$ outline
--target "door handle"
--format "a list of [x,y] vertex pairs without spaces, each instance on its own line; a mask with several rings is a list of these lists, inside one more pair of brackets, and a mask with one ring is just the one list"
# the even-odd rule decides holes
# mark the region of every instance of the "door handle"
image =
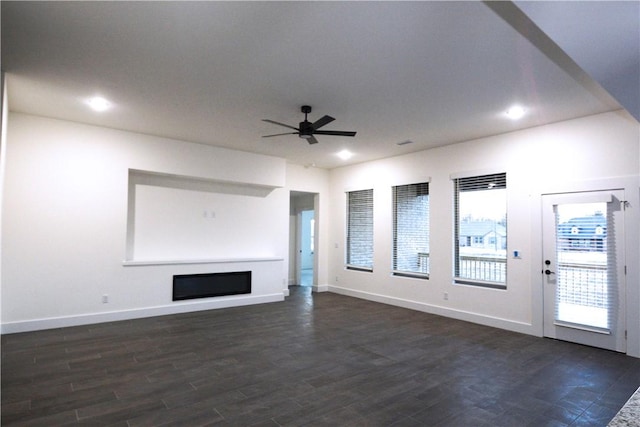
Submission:
[[[555,274],[556,273],[548,269],[547,269],[542,272],[547,275]],[[551,264],[551,261],[547,259],[547,260],[544,261],[544,263],[547,267],[548,266]]]

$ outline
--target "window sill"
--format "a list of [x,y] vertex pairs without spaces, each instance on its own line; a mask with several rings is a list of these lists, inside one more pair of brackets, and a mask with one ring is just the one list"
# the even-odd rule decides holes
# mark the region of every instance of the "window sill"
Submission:
[[429,274],[427,273],[402,272],[400,272],[402,271],[392,271],[392,276],[400,277],[413,278],[423,280],[428,280],[429,278]]
[[454,284],[461,285],[466,285],[479,287],[492,289],[503,290],[507,290],[507,285],[503,283],[495,282],[480,281],[476,280],[459,278],[454,278]]
[[346,265],[345,268],[348,270],[356,271],[369,272],[373,272],[373,268],[367,267],[354,266],[350,265]]

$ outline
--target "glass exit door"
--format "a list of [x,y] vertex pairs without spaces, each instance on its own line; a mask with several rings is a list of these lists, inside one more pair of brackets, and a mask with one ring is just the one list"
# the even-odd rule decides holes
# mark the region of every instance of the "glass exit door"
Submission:
[[545,336],[623,352],[626,348],[623,295],[625,290],[623,194],[623,190],[543,195],[543,242],[544,332]]

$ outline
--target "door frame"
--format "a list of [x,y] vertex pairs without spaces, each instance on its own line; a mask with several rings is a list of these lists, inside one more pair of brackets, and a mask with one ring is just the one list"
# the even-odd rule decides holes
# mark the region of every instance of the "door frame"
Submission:
[[542,274],[543,257],[542,244],[542,195],[555,194],[600,191],[605,191],[615,189],[624,189],[626,198],[629,204],[623,213],[624,217],[626,238],[624,243],[626,256],[626,294],[624,299],[626,303],[625,320],[627,331],[626,354],[635,357],[640,357],[640,299],[640,176],[625,176],[611,178],[557,183],[544,183],[536,188],[532,188],[529,194],[531,219],[531,262],[530,267],[532,307],[532,332],[540,337],[544,336],[543,326],[544,316],[544,298]]
[[[545,302],[543,306],[544,312],[543,324],[544,336],[621,352],[626,352],[626,340],[625,336],[626,326],[626,285],[627,279],[624,273],[624,268],[626,261],[626,245],[624,205],[622,201],[626,199],[624,189],[613,189],[604,191],[563,193],[543,195],[542,211],[543,234],[542,238],[544,259],[551,260],[551,265],[541,265],[542,270],[548,269],[554,271],[553,275],[542,274],[543,295]],[[558,261],[556,257],[557,249],[556,207],[560,205],[590,203],[594,202],[605,202],[606,206],[605,218],[607,218],[607,237],[613,232],[615,263],[616,290],[608,296],[616,296],[611,306],[615,323],[607,329],[578,324],[574,325],[564,322],[555,322],[556,298],[558,287],[557,279],[559,272]],[[614,209],[616,219],[611,225],[608,221],[610,209]],[[614,267],[608,263],[607,267]]]
[[[300,285],[301,271],[301,259],[300,252],[302,220],[302,211],[313,211],[315,220],[314,225],[314,245],[315,249],[313,259],[313,284],[312,286],[314,291],[318,291],[318,274],[319,224],[319,193],[315,192],[296,191],[290,190],[289,198],[290,202],[290,217],[295,216],[293,227],[290,226],[289,253],[290,271],[292,268],[294,272],[293,282],[289,282],[290,285]],[[301,196],[308,197],[313,201],[310,203],[303,203],[303,205],[296,205],[295,199]]]

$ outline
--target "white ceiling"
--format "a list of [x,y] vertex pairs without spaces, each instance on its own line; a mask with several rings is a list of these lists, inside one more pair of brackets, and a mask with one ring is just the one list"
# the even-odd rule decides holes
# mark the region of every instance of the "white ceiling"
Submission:
[[[2,69],[7,73],[10,110],[282,157],[293,163],[328,168],[411,152],[621,108],[619,102],[595,82],[536,26],[523,27],[520,9],[508,2],[500,6],[476,2],[2,2]],[[260,136],[288,130],[260,120],[269,119],[294,125],[303,119],[299,106],[312,105],[311,122],[328,113],[337,119],[322,129],[358,131],[356,138],[318,136],[319,144],[311,145],[294,135],[264,139]],[[90,112],[82,101],[97,93],[113,102],[113,108],[105,113]],[[503,112],[514,103],[525,106],[528,115],[516,123],[505,118]],[[346,163],[334,154],[347,147],[355,156]],[[410,139],[413,144],[395,145]]]

